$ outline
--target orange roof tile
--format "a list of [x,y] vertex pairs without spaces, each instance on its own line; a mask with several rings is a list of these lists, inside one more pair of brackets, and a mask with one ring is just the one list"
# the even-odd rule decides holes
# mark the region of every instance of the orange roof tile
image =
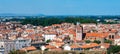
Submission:
[[114,29],[112,29],[110,30],[112,31],[108,31],[112,33],[114,33],[118,31]]
[[115,39],[120,39],[120,36],[115,36],[114,40]]
[[108,43],[104,43],[99,45],[106,47],[104,48],[109,48],[110,46],[110,44]]
[[24,51],[26,50],[28,51],[32,50],[36,50],[37,49],[33,46],[29,46],[29,47],[22,48],[21,50],[25,50]]
[[51,26],[60,26],[60,24],[54,24]]
[[55,48],[50,50],[54,51],[62,51],[62,49],[60,48]]
[[61,46],[65,43],[56,43],[55,45],[60,47]]
[[100,37],[107,37],[109,33],[86,33],[87,38],[89,36]]
[[51,49],[57,48],[56,47],[51,45],[47,45],[44,47]]
[[83,48],[89,48],[99,46],[97,43],[89,43],[91,44],[86,44],[80,47]]
[[34,30],[32,29],[26,29],[28,30],[24,30],[29,33],[31,32],[34,32]]
[[73,44],[69,47],[74,48],[80,48],[80,45],[76,44]]

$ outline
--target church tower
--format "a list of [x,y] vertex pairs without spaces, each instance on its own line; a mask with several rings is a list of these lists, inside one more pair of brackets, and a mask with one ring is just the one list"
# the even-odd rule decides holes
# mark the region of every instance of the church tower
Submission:
[[76,40],[82,40],[83,31],[82,27],[79,22],[77,22],[76,27]]

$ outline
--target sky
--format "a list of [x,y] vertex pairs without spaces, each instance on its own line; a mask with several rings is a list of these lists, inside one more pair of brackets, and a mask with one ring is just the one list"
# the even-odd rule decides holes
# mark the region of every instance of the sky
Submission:
[[37,14],[52,15],[120,15],[120,0],[0,0],[0,13],[7,13],[22,14]]

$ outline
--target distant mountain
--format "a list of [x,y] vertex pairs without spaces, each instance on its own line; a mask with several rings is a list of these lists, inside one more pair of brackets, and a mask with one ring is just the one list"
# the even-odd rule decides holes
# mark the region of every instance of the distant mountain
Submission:
[[7,13],[0,13],[0,16],[44,16],[44,14],[19,14]]

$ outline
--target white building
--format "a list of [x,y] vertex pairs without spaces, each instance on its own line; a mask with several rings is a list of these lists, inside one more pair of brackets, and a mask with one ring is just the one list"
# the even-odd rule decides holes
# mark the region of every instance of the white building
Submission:
[[27,39],[19,38],[15,40],[0,40],[0,54],[7,54],[11,51],[13,50],[17,50],[21,49],[25,47],[31,46],[31,39]]
[[15,49],[18,50],[25,47],[31,46],[31,39],[30,39],[19,38],[15,40]]
[[69,45],[65,45],[63,48],[64,50],[69,51],[71,50],[71,47]]
[[120,36],[116,36],[114,40],[114,44],[116,45],[120,45]]
[[45,39],[45,41],[50,40],[51,40],[55,39],[56,35],[54,34],[44,34],[43,36]]
[[0,40],[0,54],[7,54],[11,51],[15,49],[15,46],[14,41],[10,40]]

